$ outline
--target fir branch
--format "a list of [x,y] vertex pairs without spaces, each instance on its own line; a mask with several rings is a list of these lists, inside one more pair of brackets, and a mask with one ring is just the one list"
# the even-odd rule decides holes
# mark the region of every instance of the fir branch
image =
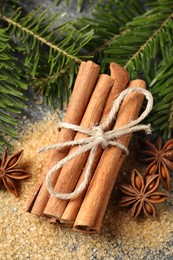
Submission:
[[15,137],[16,135],[16,129],[17,123],[16,116],[20,113],[22,109],[26,107],[23,103],[27,101],[27,99],[22,92],[27,89],[27,85],[23,82],[22,71],[20,68],[20,64],[16,57],[14,57],[13,50],[10,44],[10,39],[7,32],[6,28],[1,28],[0,31],[0,89],[0,154],[9,143],[6,140],[6,136]]
[[93,10],[92,14],[92,18],[84,17],[77,19],[75,25],[78,29],[87,24],[89,29],[94,29],[94,36],[87,47],[92,56],[95,56],[96,58],[101,60],[102,52],[106,47],[111,45],[121,33],[120,31],[122,27],[126,25],[126,23],[133,20],[133,18],[144,13],[146,10],[140,2],[136,0],[129,1],[127,0],[119,1],[109,0],[104,1],[98,1]]
[[62,95],[59,94],[63,92],[62,83],[65,79],[65,92],[67,91],[66,96],[70,95],[72,84],[70,88],[66,86],[71,80],[71,75],[65,75],[61,72],[68,68],[72,67],[76,73],[78,66],[81,62],[83,57],[82,55],[82,50],[86,44],[90,41],[93,36],[93,30],[86,31],[86,27],[77,30],[73,28],[73,23],[69,21],[56,27],[53,26],[57,20],[57,15],[48,16],[46,11],[42,12],[39,10],[29,13],[26,17],[22,17],[21,12],[18,10],[12,18],[7,17],[4,15],[0,17],[7,23],[9,32],[15,37],[17,42],[20,42],[19,51],[23,52],[25,59],[25,64],[28,68],[36,84],[34,85],[39,86],[38,91],[42,91],[46,96],[47,103],[53,106],[62,105]]
[[59,47],[56,45],[46,40],[46,39],[35,33],[31,30],[30,30],[18,23],[13,20],[12,19],[5,16],[2,16],[2,19],[8,23],[10,25],[14,25],[12,26],[16,27],[22,31],[25,32],[31,36],[36,39],[41,43],[46,45],[50,48],[60,53],[68,58],[71,58],[69,59],[76,61],[74,62],[80,63],[81,61],[80,59],[75,56],[71,55],[64,50]]
[[155,36],[162,30],[166,23],[171,19],[172,15],[173,8],[167,7],[161,5],[156,8],[152,10],[147,11],[144,15],[139,16],[131,22],[126,25],[123,30],[111,43],[111,45],[104,50],[104,57],[103,62],[108,63],[111,61],[117,61],[122,65],[129,69],[131,63],[133,66],[133,61],[141,54],[145,47],[149,45],[152,41]]
[[[148,10],[146,13],[135,18],[125,26],[118,36],[116,35],[110,46],[109,46],[103,50],[104,55],[102,58],[103,68],[108,67],[108,64],[113,61],[118,63],[125,67],[128,71],[131,79],[141,77],[146,80],[154,96],[155,104],[154,102],[153,112],[149,115],[148,120],[156,132],[162,131],[163,136],[166,138],[170,137],[172,133],[172,98],[173,100],[172,91],[172,85],[168,84],[167,79],[169,79],[170,74],[172,75],[173,71],[171,67],[173,64],[173,59],[169,59],[173,54],[173,5],[168,5],[168,1],[161,0],[152,4],[152,9]],[[155,81],[158,91],[159,92],[155,92]],[[161,80],[159,80],[158,75],[161,75]],[[167,68],[167,63],[170,66]]]
[[[156,31],[154,31],[154,32],[147,40],[137,51],[137,52],[133,54],[133,55],[127,62],[124,67],[126,69],[128,69],[128,66],[130,66],[130,63],[135,60],[136,57],[140,55],[140,54],[150,43],[151,42],[155,39],[154,38],[158,36],[158,35],[162,30],[166,25],[167,27],[168,22],[173,18],[173,13],[171,13],[168,17],[168,19],[167,17]],[[123,32],[121,35],[124,33],[124,34],[127,32]]]
[[[65,99],[68,104],[72,89],[78,70],[78,65],[76,64],[70,64],[70,66],[67,66],[59,71],[57,71],[52,75],[47,75],[46,73],[45,78],[43,75],[40,79],[35,77],[33,82],[32,83],[33,87],[35,88],[37,92],[44,94],[46,98],[46,103],[47,105],[52,103],[55,104],[53,105],[62,109],[63,99],[63,94],[65,91],[66,97]],[[54,97],[57,96],[57,102],[51,99]],[[62,86],[61,88],[59,87]],[[66,91],[63,90],[65,89]]]
[[70,59],[76,61],[74,62],[80,63],[81,61],[81,59],[77,58],[77,57],[70,54],[61,48],[42,37],[33,31],[23,26],[22,25],[11,18],[5,17],[7,16],[2,15],[0,18],[6,22],[10,25],[11,25],[17,28],[23,32],[24,34],[24,32],[29,35],[36,39],[37,40],[42,44],[44,44],[55,51],[60,53]]
[[[172,55],[171,56],[167,58],[160,62],[158,69],[152,81],[151,81],[149,86],[153,95],[155,100],[154,104],[153,109],[147,121],[152,124],[153,129],[157,132],[162,131],[162,135],[166,138],[170,138],[172,134],[173,130],[173,81],[172,77],[173,69],[173,59]],[[172,53],[173,55],[173,47],[172,49]]]

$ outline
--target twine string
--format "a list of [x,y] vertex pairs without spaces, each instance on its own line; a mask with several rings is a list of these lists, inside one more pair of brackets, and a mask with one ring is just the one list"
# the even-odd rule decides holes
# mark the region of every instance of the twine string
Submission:
[[[78,148],[75,152],[71,153],[61,160],[53,167],[49,170],[46,176],[46,186],[49,193],[54,197],[60,199],[67,200],[72,199],[78,196],[87,186],[89,182],[90,171],[95,155],[97,149],[100,144],[104,149],[109,146],[117,147],[123,151],[127,156],[129,152],[127,147],[115,140],[121,137],[130,133],[140,131],[142,130],[149,134],[151,133],[151,129],[150,125],[146,125],[138,124],[151,112],[153,105],[153,98],[150,92],[144,89],[136,87],[137,88],[130,88],[123,91],[120,94],[113,103],[112,108],[109,114],[104,122],[98,126],[94,126],[89,129],[81,127],[76,125],[63,122],[59,124],[59,128],[64,128],[83,133],[87,135],[88,137],[77,140],[68,141],[64,143],[52,144],[39,149],[39,152],[50,150],[58,149],[69,146],[73,146],[78,145]],[[74,158],[83,153],[88,152],[86,151],[90,151],[85,172],[84,177],[82,182],[77,189],[70,193],[60,193],[55,191],[52,185],[51,180],[52,175],[59,169],[63,167],[67,163]],[[134,92],[137,92],[146,96],[147,104],[145,109],[141,115],[137,119],[132,121],[126,125],[109,131],[105,131],[110,124],[115,118],[121,104],[125,97]]]

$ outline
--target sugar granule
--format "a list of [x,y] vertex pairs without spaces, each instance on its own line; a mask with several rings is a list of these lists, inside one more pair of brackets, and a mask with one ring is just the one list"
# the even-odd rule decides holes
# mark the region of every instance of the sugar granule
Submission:
[[[25,208],[31,194],[47,158],[47,152],[39,154],[37,152],[38,148],[56,142],[58,134],[57,128],[58,120],[57,113],[52,114],[48,113],[43,120],[33,124],[29,124],[18,134],[19,140],[13,142],[14,150],[17,151],[24,147],[24,155],[21,162],[32,173],[32,177],[22,183],[20,191],[20,198],[17,199],[12,195],[0,189],[1,202],[0,207],[0,259],[7,259],[20,260],[30,259],[34,260],[44,258],[45,260],[56,259],[111,259],[164,259],[173,256],[173,201],[172,197],[169,201],[158,206],[158,218],[155,222],[142,216],[138,221],[133,221],[130,217],[130,212],[126,209],[120,209],[116,206],[115,202],[116,187],[113,191],[103,223],[102,231],[100,236],[91,236],[73,232],[69,229],[59,227],[54,224],[50,224],[44,216],[39,218],[34,215],[25,212]],[[133,159],[131,155],[126,161],[120,174],[127,170],[127,171]]]

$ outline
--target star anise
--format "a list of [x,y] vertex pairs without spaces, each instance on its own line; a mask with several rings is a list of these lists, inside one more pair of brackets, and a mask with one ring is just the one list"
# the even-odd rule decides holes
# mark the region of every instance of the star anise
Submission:
[[128,196],[123,196],[119,203],[119,206],[124,207],[128,206],[132,206],[132,218],[134,219],[143,211],[144,214],[149,217],[155,219],[156,215],[156,210],[154,206],[154,204],[160,203],[166,200],[169,196],[170,195],[165,192],[157,191],[156,190],[159,184],[159,180],[158,175],[151,175],[144,179],[143,178],[141,174],[135,169],[132,171],[131,178],[131,184],[125,184],[119,185],[119,187],[122,192]]
[[151,142],[144,140],[139,140],[141,147],[141,154],[145,157],[141,159],[143,160],[142,161],[150,163],[146,170],[145,176],[151,175],[154,174],[159,174],[159,176],[163,184],[167,191],[170,191],[170,177],[169,170],[173,171],[173,139],[168,140],[163,146],[163,141],[161,137],[159,135],[156,139],[155,144],[152,144]]
[[30,174],[26,172],[27,171],[21,168],[16,168],[16,166],[20,160],[23,154],[23,150],[20,151],[12,155],[8,158],[7,157],[7,150],[3,155],[1,160],[0,158],[0,180],[1,184],[3,184],[7,190],[17,197],[18,197],[17,186],[16,180],[21,180],[30,177]]

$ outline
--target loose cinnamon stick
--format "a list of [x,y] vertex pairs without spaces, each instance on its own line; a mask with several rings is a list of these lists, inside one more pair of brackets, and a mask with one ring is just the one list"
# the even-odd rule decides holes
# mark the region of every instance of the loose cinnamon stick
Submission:
[[[120,149],[116,147],[111,147],[104,150],[104,151],[98,165],[88,189],[78,214],[76,220],[74,224],[74,229],[80,231],[91,233],[99,233],[104,215],[107,207],[108,202],[120,168],[124,159],[124,155]],[[140,110],[144,96],[140,94],[135,92],[126,97],[121,106],[118,115],[117,120],[115,124],[114,129],[124,126],[132,120],[136,118]],[[129,87],[138,87],[145,88],[146,86],[145,82],[141,80],[134,80],[130,83]],[[127,146],[128,146],[131,137],[131,133],[118,139],[119,142]]]
[[[97,80],[100,69],[98,65],[90,61],[81,63],[74,87],[71,97],[70,101],[64,121],[70,123],[74,124],[79,125],[82,119],[89,101]],[[41,215],[45,207],[50,196],[45,185],[44,180],[48,170],[58,161],[64,158],[69,152],[69,148],[65,146],[65,148],[49,152],[49,156],[46,164],[36,186],[32,196],[28,204],[26,211],[33,213],[37,215]],[[74,140],[75,132],[66,129],[62,129],[55,138],[55,142],[65,142],[69,140]],[[52,184],[55,185],[59,175],[59,170],[54,175],[52,179]]]
[[[113,79],[114,79],[114,83],[112,88],[110,92],[100,121],[100,125],[103,122],[109,113],[112,107],[112,104],[118,94],[126,88],[129,79],[127,71],[119,65],[115,63],[111,63],[110,66],[110,73]],[[64,225],[72,226],[75,221],[78,212],[81,205],[86,191],[83,191],[82,194],[75,199],[69,201],[65,210],[62,216],[61,221]],[[90,173],[90,178],[91,178],[96,168],[101,156],[103,149],[100,145],[96,153],[92,166]],[[80,187],[79,186],[83,180],[87,163],[81,175],[77,184],[76,188]],[[111,130],[111,126],[107,129],[107,130]]]
[[[89,103],[80,125],[81,127],[90,128],[99,122],[109,93],[111,88],[113,84],[113,80],[110,76],[102,74],[99,79],[92,95]],[[63,166],[59,176],[58,180],[54,189],[58,192],[63,193],[68,193],[73,191],[76,184],[84,166],[88,156],[89,152],[81,154],[73,159]],[[68,202],[69,201],[57,199],[51,196],[45,208],[44,213],[49,216],[53,216],[60,220]],[[75,141],[76,140],[86,137],[86,135],[82,133],[78,132],[75,137]],[[77,147],[75,146],[70,149],[70,154],[76,151]]]

